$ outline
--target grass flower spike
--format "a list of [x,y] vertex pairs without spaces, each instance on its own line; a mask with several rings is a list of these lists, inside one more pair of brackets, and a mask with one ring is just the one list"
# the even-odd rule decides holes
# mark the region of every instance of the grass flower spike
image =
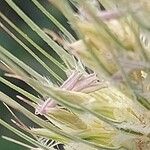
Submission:
[[[45,70],[46,74],[40,72],[40,69],[36,69],[31,65],[24,61],[4,46],[0,45],[0,68],[3,73],[0,78],[0,82],[18,93],[16,100],[4,92],[0,92],[0,99],[12,115],[12,119],[13,125],[11,125],[4,120],[0,118],[0,124],[13,132],[20,137],[24,139],[24,142],[19,141],[3,136],[4,139],[8,140],[21,145],[31,150],[52,150],[56,149],[65,150],[97,150],[101,149],[120,150],[150,150],[150,49],[150,17],[149,19],[150,3],[146,0],[85,0],[48,0],[48,4],[53,6],[62,16],[66,18],[72,31],[71,32],[60,23],[41,2],[34,0],[29,1],[34,6],[58,28],[58,33],[44,27],[38,25],[19,7],[18,3],[13,0],[4,0],[9,6],[26,24],[39,37],[51,48],[56,57],[52,55],[36,42],[17,25],[15,21],[8,18],[0,11],[0,16],[2,21],[0,24],[1,28],[35,60],[41,67]],[[24,89],[22,85],[18,87],[11,79],[12,77],[34,90],[36,95]],[[33,123],[32,127],[17,116],[15,111],[19,111]],[[22,36],[22,40],[18,37]],[[53,63],[50,66],[49,62]]]
[[[80,73],[76,71],[74,71],[70,77],[64,82],[60,88],[64,89],[65,90],[77,91],[82,92],[90,92],[97,89],[101,87],[102,85],[99,81],[98,83],[98,79],[95,75],[95,74],[88,75],[84,76]],[[52,108],[56,106],[57,104],[55,100],[52,100],[48,98],[44,103],[39,105],[36,110],[35,113],[36,114],[47,114],[45,113],[51,109],[49,108]]]

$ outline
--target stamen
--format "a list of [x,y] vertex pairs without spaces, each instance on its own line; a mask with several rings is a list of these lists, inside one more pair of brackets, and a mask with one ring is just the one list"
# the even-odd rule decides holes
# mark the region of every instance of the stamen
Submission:
[[[61,88],[67,90],[79,92],[84,91],[86,93],[88,93],[92,91],[98,90],[98,89],[103,87],[101,82],[99,82],[98,78],[97,78],[95,73],[91,74],[87,74],[85,75],[77,71],[74,71],[71,75],[60,87]],[[49,97],[46,101],[41,104],[39,104],[35,111],[36,116],[37,115],[39,114],[41,115],[45,115],[49,110],[50,109],[56,107],[57,105],[56,101],[50,98]]]

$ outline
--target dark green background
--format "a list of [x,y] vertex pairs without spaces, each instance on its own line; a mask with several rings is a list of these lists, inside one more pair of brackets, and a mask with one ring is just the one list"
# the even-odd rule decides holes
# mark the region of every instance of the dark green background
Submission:
[[[40,64],[35,60],[18,44],[4,31],[0,27],[0,44],[7,49],[13,54],[29,65],[36,70],[41,74],[52,79],[54,79],[46,70],[42,68]],[[27,34],[36,42],[41,46],[43,47],[45,51],[49,52],[50,54],[56,58],[61,62],[59,58],[51,48],[35,33],[27,26],[24,22],[7,4],[4,0],[0,0],[0,9],[3,14],[4,14],[15,24],[22,30]],[[48,28],[53,30],[57,32],[59,32],[56,26],[41,13],[31,1],[32,0],[13,0],[28,16],[42,28]],[[68,23],[65,17],[62,16],[61,13],[46,0],[39,0],[40,3],[68,29],[72,32],[73,32],[70,28]],[[13,30],[2,20],[1,20],[8,28],[24,42],[42,59],[57,73],[63,76],[65,76],[64,75],[53,63],[46,59],[39,53],[32,46]],[[12,143],[1,138],[0,139],[0,150],[23,150],[28,148],[23,148],[23,147]],[[10,119],[13,118],[12,116],[3,104],[0,101],[0,118],[1,118],[10,123],[11,123]],[[19,94],[18,93],[11,89],[0,83],[0,90],[5,93],[12,97],[13,99],[17,100],[16,98],[16,94]],[[13,133],[2,126],[0,126],[0,136],[3,135],[7,136],[12,137],[19,140],[24,141],[13,134]],[[31,92],[36,95],[37,93],[25,84],[23,82],[12,79],[6,78],[17,85],[22,87],[26,90]],[[21,114],[13,110],[21,120],[30,126],[34,126],[30,121]],[[3,72],[1,70],[0,75],[3,76]],[[31,109],[31,111],[35,111],[33,110]],[[21,104],[24,105],[26,104]]]

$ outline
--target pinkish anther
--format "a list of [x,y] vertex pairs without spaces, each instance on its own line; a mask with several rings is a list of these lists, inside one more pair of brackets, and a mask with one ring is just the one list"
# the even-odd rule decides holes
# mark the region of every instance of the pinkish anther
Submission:
[[[60,87],[61,88],[67,90],[73,91],[80,92],[88,93],[99,89],[100,88],[102,88],[102,84],[98,79],[94,73],[92,74],[88,74],[84,75],[81,73],[77,71],[74,71],[71,75]],[[43,115],[47,113],[48,112],[50,108],[52,108],[56,107],[57,104],[56,101],[50,98],[49,97],[46,101],[41,104],[39,104],[35,111],[35,114],[39,114]]]

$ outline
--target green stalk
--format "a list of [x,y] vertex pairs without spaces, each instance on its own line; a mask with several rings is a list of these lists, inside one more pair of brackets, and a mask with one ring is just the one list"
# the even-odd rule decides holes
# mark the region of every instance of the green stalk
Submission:
[[3,19],[14,29],[22,36],[32,45],[40,52],[51,61],[56,65],[62,70],[63,70],[63,71],[67,69],[66,67],[59,62],[49,54],[45,51],[37,44],[26,34],[23,32],[14,24],[4,15],[0,12],[0,15],[2,18]]
[[[20,137],[32,144],[36,146],[37,148],[37,146],[40,147],[45,150],[51,150],[49,148],[44,145],[40,144],[39,142],[28,136],[22,132],[13,127],[1,119],[0,120],[0,124],[4,126],[4,127],[8,129]],[[1,99],[1,94],[0,96],[0,101]]]
[[[1,46],[0,47],[0,53],[1,53],[0,57],[3,61],[3,58],[5,62],[6,60],[5,64],[6,63],[8,62],[9,64],[8,65],[12,63],[14,63],[16,65],[17,64],[16,68],[19,69],[17,70],[23,72],[21,70],[27,71],[26,72],[30,75],[31,75],[40,81],[43,81],[43,77],[27,65],[23,62],[17,58],[9,52],[7,51],[9,50],[7,50]],[[6,58],[5,60],[3,56],[3,54]],[[17,67],[18,65],[20,67]],[[9,61],[10,58],[10,63]]]
[[39,26],[34,23],[22,10],[11,0],[5,0],[10,7],[25,21],[27,25],[31,27],[31,29],[37,33],[50,47],[52,47],[53,50],[62,58],[63,58],[69,62],[72,67],[75,68],[75,62],[73,58],[73,56],[71,56],[61,47],[55,42],[47,35],[44,33],[45,32],[41,30]]
[[20,145],[29,149],[34,149],[34,147],[32,147],[26,144],[21,142],[8,137],[4,136],[1,137],[6,140],[14,143]]
[[13,89],[18,92],[30,99],[32,101],[36,103],[39,103],[43,101],[41,100],[35,96],[31,94],[19,87],[15,85],[1,77],[0,78],[0,82],[1,82]]
[[38,10],[42,10],[40,11],[47,16],[60,30],[64,33],[65,36],[66,34],[66,38],[67,36],[70,41],[71,39],[71,43],[72,42],[76,41],[74,37],[73,38],[72,34],[71,34],[66,30],[67,29],[63,27],[50,13],[36,0],[32,0],[32,2],[40,9]]
[[49,66],[44,62],[34,53],[33,53],[31,49],[29,48],[19,39],[7,28],[1,23],[0,24],[0,25],[13,39],[18,43],[30,54],[38,61],[36,62],[39,62],[48,72],[60,82],[62,83],[63,81],[63,79],[59,76],[52,70],[51,71],[51,67],[50,69]]

